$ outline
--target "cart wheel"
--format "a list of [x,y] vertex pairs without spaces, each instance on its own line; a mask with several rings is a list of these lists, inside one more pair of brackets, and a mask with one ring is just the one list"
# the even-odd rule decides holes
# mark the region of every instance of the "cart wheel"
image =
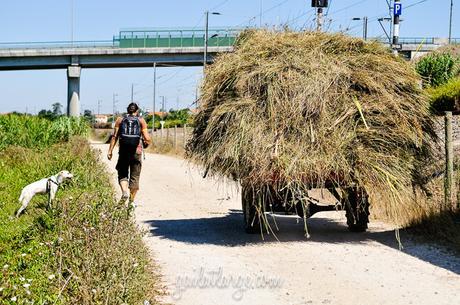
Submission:
[[349,188],[345,190],[347,195],[345,204],[347,223],[349,230],[353,232],[364,232],[368,229],[369,215],[369,201],[368,196],[365,190],[361,188]]
[[246,233],[251,234],[261,233],[260,221],[259,217],[255,203],[256,195],[253,189],[242,186],[242,208],[244,219],[244,226]]

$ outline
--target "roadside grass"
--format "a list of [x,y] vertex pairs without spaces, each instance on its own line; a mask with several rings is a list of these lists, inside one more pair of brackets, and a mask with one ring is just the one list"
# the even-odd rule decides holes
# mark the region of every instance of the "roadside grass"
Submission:
[[90,134],[90,138],[94,141],[100,142],[104,142],[105,143],[110,141],[110,138],[113,131],[113,129],[106,129],[92,128]]
[[[158,283],[158,276],[155,272],[147,249],[142,241],[142,236],[131,219],[127,215],[126,208],[118,204],[114,197],[108,174],[95,153],[84,138],[70,136],[70,141],[56,140],[56,136],[40,136],[36,139],[47,139],[35,146],[28,140],[16,139],[16,145],[4,145],[0,151],[0,304],[143,304],[145,300],[154,305],[156,296],[160,294]],[[76,177],[59,188],[52,210],[46,208],[47,198],[44,194],[35,196],[22,216],[15,219],[14,214],[19,207],[18,198],[23,187],[32,182],[55,174],[64,169],[71,171]],[[36,123],[37,129],[53,124],[25,117],[26,121]],[[85,133],[72,129],[70,134]],[[29,134],[40,134],[31,129]],[[55,142],[63,143],[50,145]]]
[[406,230],[412,233],[416,236],[422,239],[441,244],[454,251],[460,254],[460,189],[460,155],[455,161],[454,169],[456,169],[455,176],[456,184],[454,187],[454,193],[456,196],[453,200],[453,206],[449,209],[441,208],[445,206],[444,197],[444,176],[439,177],[428,183],[427,187],[431,196],[427,197],[418,196],[416,206],[418,209],[418,213],[408,224]]
[[146,151],[150,153],[160,154],[178,157],[183,158],[185,155],[185,151],[183,147],[179,146],[175,148],[173,140],[169,139],[154,139],[153,143]]
[[154,134],[152,139],[154,143],[148,148],[147,152],[172,156],[183,158],[185,157],[185,145],[187,141],[193,132],[193,127],[187,127],[187,130],[182,127],[176,129],[172,128],[165,128],[162,136],[161,130],[157,130]]
[[[448,209],[445,208],[444,197],[444,165],[442,161],[437,162],[431,166],[427,173],[431,174],[438,173],[436,177],[429,179],[424,186],[425,190],[421,190],[420,187],[415,187],[415,193],[406,194],[404,200],[411,203],[404,206],[395,206],[393,213],[400,216],[401,229],[409,233],[417,240],[438,244],[443,246],[460,254],[460,210],[457,206],[460,202],[460,156],[456,157],[454,164],[456,184],[454,187],[454,192],[457,196],[453,199],[453,206]],[[393,223],[394,215],[388,215],[386,211],[373,206],[371,201],[371,218],[389,223]],[[398,227],[395,223],[395,227]]]

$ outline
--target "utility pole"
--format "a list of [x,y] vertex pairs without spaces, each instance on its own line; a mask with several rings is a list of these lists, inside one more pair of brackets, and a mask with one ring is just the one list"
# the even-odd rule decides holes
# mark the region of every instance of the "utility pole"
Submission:
[[451,0],[450,9],[450,13],[449,30],[449,35],[448,39],[450,45],[451,44],[452,36],[452,28],[453,12],[453,0]]
[[321,31],[322,30],[323,18],[323,9],[322,7],[318,7],[317,10],[317,31]]
[[366,16],[362,18],[358,17],[353,18],[352,20],[357,21],[363,20],[363,39],[366,40],[367,40],[368,26],[368,17]]
[[153,106],[152,123],[152,136],[154,135],[155,121],[156,102],[156,62],[154,62],[153,66],[154,72],[154,76],[153,93]]
[[[388,17],[384,17],[386,18],[379,18],[378,21],[381,27],[385,34],[388,41],[388,44],[391,45],[392,43],[391,31],[391,24],[392,18]],[[386,27],[385,27],[382,22],[385,21],[389,21],[390,23],[390,32],[387,32]]]
[[71,46],[73,46],[74,40],[74,0],[71,0]]
[[100,111],[102,100],[99,99],[98,102],[98,115],[100,115]]
[[401,0],[395,0],[394,5],[393,16],[393,39],[392,43],[393,47],[393,51],[395,55],[398,55],[399,44],[400,26],[400,17],[402,10],[402,5],[400,1]]
[[113,93],[113,118],[112,127],[114,127],[115,123],[116,107],[116,102],[117,104],[116,98],[118,95],[117,93]]
[[363,19],[363,36],[364,40],[367,40],[368,34],[368,18],[366,15]]
[[131,102],[134,102],[134,83],[132,83],[131,86]]
[[[384,17],[385,18],[380,18],[383,20],[389,20],[389,37],[390,35],[389,42],[390,46],[392,43],[392,38],[393,26],[392,28],[393,22],[392,23],[393,19],[393,0],[386,0],[388,7],[389,16],[388,19]],[[386,32],[385,28],[384,31]]]
[[317,31],[321,31],[322,30],[323,20],[323,8],[329,7],[328,6],[328,0],[312,0],[311,6],[317,9],[317,15],[316,19],[317,23]]
[[167,112],[165,106],[166,108],[166,105],[165,96],[161,96],[162,100],[162,112]]

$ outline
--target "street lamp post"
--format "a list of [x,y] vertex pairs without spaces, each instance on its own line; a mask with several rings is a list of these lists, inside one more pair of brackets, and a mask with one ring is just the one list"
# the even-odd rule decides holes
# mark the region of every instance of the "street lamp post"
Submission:
[[[208,46],[209,36],[208,38],[209,32],[209,16],[210,12],[206,10],[205,15],[205,29],[204,46],[204,50],[203,67],[203,71],[205,71],[207,63],[208,51]],[[211,12],[212,15],[222,15],[218,12]]]
[[450,12],[449,29],[449,39],[448,37],[449,44],[451,44],[452,36],[452,26],[453,10],[453,0],[451,0],[450,7]]
[[152,136],[154,135],[155,125],[155,119],[156,101],[156,67],[156,63],[155,61],[153,65],[154,73],[153,90],[153,106],[152,123]]
[[363,39],[366,40],[367,40],[368,32],[368,17],[366,16],[362,18],[358,17],[353,18],[352,20],[357,21],[363,20]]

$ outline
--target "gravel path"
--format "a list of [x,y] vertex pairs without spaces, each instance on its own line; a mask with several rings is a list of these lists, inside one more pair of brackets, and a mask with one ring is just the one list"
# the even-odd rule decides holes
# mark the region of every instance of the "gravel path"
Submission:
[[[371,223],[369,232],[363,234],[349,233],[345,226],[344,213],[336,212],[319,213],[309,220],[310,239],[304,238],[303,223],[292,217],[276,217],[280,230],[277,234],[279,241],[268,235],[263,242],[259,235],[248,235],[243,232],[240,199],[236,186],[230,182],[217,183],[209,179],[202,179],[199,171],[191,168],[182,160],[166,156],[148,154],[144,162],[136,218],[137,222],[148,231],[145,241],[154,254],[154,258],[162,269],[166,286],[170,293],[164,302],[195,305],[222,304],[367,304],[418,304],[460,304],[460,259],[432,246],[416,244],[403,237],[404,251],[399,251],[392,227],[379,223]],[[99,149],[106,155],[107,145],[94,145]],[[113,173],[116,160],[106,161]]]

